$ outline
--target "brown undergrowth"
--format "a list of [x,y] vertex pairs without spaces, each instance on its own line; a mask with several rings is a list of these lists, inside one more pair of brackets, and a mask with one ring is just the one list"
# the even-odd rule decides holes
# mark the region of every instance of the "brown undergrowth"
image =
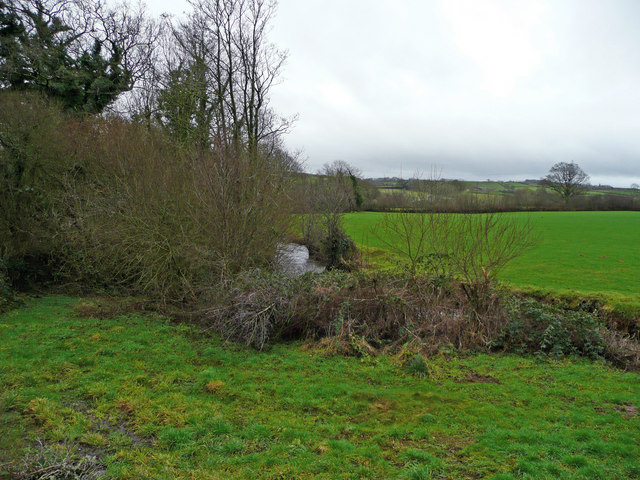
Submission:
[[429,278],[415,275],[332,272],[293,278],[252,270],[229,284],[226,296],[216,299],[215,307],[200,310],[195,316],[212,330],[229,339],[239,341],[258,349],[264,349],[272,342],[299,339],[309,340],[326,352],[360,356],[373,355],[382,352],[404,354],[408,351],[429,355],[444,351],[468,352],[493,350],[551,356],[576,355],[605,360],[623,368],[640,369],[640,345],[635,337],[614,329],[592,309],[572,310],[542,303],[529,298],[519,298],[500,291],[490,284],[486,286],[480,303],[469,299],[463,284],[453,281],[446,284],[432,282]]
[[458,285],[445,288],[434,286],[428,279],[414,276],[385,276],[362,273],[331,272],[320,276],[307,276],[294,279],[252,272],[231,287],[227,298],[221,305],[204,311],[201,316],[215,330],[227,336],[261,349],[273,340],[304,339],[341,341],[353,347],[355,354],[359,348],[365,351],[391,350],[407,343],[416,342],[429,351],[436,351],[445,346],[463,350],[486,348],[507,320],[495,294],[488,295],[482,313],[474,309]]
[[599,313],[597,306],[572,307],[567,305],[545,303],[526,296],[516,296],[489,284],[485,286],[481,304],[470,299],[461,283],[452,281],[445,284],[416,275],[333,271],[318,275],[310,274],[295,278],[262,270],[253,270],[235,277],[223,285],[213,287],[197,301],[179,308],[156,303],[137,297],[96,297],[78,302],[73,310],[81,316],[109,318],[134,312],[159,312],[177,321],[198,322],[204,331],[262,350],[277,342],[301,339],[326,353],[359,356],[373,356],[383,353],[397,354],[409,362],[416,354],[429,356],[441,352],[499,351],[550,356],[576,355],[605,360],[621,368],[640,370],[640,344],[637,337],[624,329],[618,329]]

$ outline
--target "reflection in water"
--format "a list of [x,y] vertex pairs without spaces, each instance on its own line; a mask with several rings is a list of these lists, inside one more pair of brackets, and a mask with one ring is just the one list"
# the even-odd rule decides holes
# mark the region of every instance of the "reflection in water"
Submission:
[[280,245],[278,253],[278,262],[280,266],[280,270],[284,273],[291,276],[300,276],[308,272],[318,273],[324,271],[325,267],[321,265],[309,258],[309,252],[306,246],[292,243]]

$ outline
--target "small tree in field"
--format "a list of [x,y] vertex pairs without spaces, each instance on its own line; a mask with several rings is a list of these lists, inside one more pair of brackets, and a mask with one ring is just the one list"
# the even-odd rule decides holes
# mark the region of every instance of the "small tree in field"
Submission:
[[305,179],[304,192],[303,212],[300,217],[301,221],[301,228],[305,244],[309,249],[311,253],[318,254],[329,268],[347,268],[345,261],[352,260],[356,253],[355,243],[345,234],[343,226],[343,219],[344,213],[353,210],[356,204],[355,187],[353,180],[356,170],[344,161],[337,161],[332,164],[325,165],[317,177]]
[[543,184],[560,194],[564,201],[568,202],[570,198],[583,193],[589,184],[589,176],[574,162],[568,163],[564,162],[560,162],[553,165],[546,177],[543,180]]
[[473,214],[468,213],[456,214],[425,212],[421,213],[391,212],[384,215],[381,221],[375,227],[374,234],[389,249],[407,261],[411,273],[416,274],[421,267],[426,267],[427,271],[436,278],[455,278],[461,281],[462,288],[476,311],[480,312],[486,308],[491,286],[500,271],[512,260],[535,244],[533,226],[529,220],[499,213]]

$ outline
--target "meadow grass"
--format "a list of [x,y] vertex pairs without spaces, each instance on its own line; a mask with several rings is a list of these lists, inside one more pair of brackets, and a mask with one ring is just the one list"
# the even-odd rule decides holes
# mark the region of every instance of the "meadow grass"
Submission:
[[257,352],[204,335],[201,330],[154,316],[124,316],[102,319],[81,317],[76,298],[44,297],[0,317],[0,472],[23,457],[26,448],[40,438],[48,445],[76,449],[79,454],[96,455],[109,478],[272,479],[389,479],[473,478],[514,479],[640,479],[640,375],[615,370],[604,364],[575,359],[556,360],[496,354],[433,358],[404,367],[398,359],[386,356],[357,358],[330,356],[319,348],[299,343],[280,344],[265,352]]
[[[518,212],[501,214],[525,221],[529,219],[533,225],[538,244],[514,260],[500,273],[499,279],[510,285],[527,290],[538,290],[569,295],[574,294],[599,295],[621,308],[627,306],[636,310],[640,309],[640,249],[637,244],[640,239],[640,212],[540,212],[526,213]],[[391,265],[397,260],[388,252],[383,252],[388,248],[381,238],[372,233],[373,228],[382,219],[382,213],[362,212],[345,215],[345,229],[359,245],[368,248],[372,259],[382,265]]]

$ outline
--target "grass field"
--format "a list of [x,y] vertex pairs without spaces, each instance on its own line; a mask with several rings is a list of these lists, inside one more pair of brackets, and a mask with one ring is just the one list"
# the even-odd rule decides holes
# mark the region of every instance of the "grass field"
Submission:
[[412,375],[392,357],[360,358],[333,357],[299,343],[277,345],[269,352],[259,353],[203,336],[200,331],[156,317],[83,318],[74,312],[75,299],[47,297],[0,317],[0,472],[24,457],[24,448],[39,439],[51,449],[66,447],[85,455],[94,455],[108,478],[207,479],[312,479],[437,479],[491,478],[496,479],[640,479],[640,376],[581,360],[548,360],[501,355],[478,355],[465,358],[435,358],[427,361],[424,378]]
[[[501,274],[500,279],[517,287],[532,287],[552,292],[575,292],[587,294],[602,294],[621,304],[637,305],[640,309],[640,212],[536,212],[501,214],[531,220],[539,240],[537,245],[509,264]],[[381,220],[382,213],[364,212],[345,215],[345,225],[347,232],[358,244],[385,250],[385,244],[370,231]],[[378,256],[378,260],[389,263],[391,259]]]
[[[543,187],[537,184],[533,184],[515,181],[473,181],[457,180],[462,183],[468,191],[483,191],[498,195],[507,195],[515,191],[528,190],[536,190]],[[587,195],[615,195],[638,196],[640,192],[636,189],[630,188],[602,188],[600,189],[591,187],[584,193]],[[397,190],[399,183],[397,182],[378,183],[381,193],[388,193],[394,190],[409,193],[407,190]],[[552,192],[548,188],[547,191]]]

